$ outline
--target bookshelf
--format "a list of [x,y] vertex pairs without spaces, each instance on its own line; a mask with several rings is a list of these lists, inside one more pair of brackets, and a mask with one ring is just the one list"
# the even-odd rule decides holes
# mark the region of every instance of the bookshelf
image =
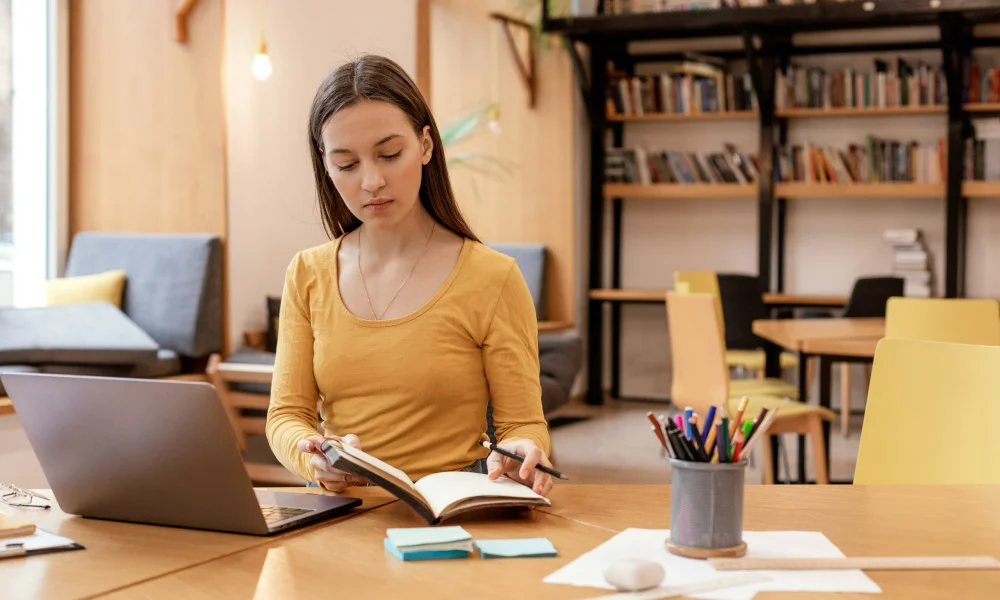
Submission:
[[[819,198],[854,199],[905,198],[942,200],[945,237],[943,278],[946,297],[964,296],[966,218],[969,198],[1000,198],[1000,181],[964,181],[965,138],[970,134],[969,116],[1000,113],[1000,103],[970,102],[962,94],[964,75],[974,47],[1000,46],[1000,38],[974,37],[974,25],[1000,22],[996,0],[943,0],[932,2],[901,0],[856,1],[785,5],[769,0],[762,7],[608,15],[551,17],[547,2],[542,2],[542,30],[564,36],[587,107],[590,151],[587,352],[587,401],[599,405],[604,399],[605,321],[610,318],[610,397],[620,397],[621,304],[663,301],[662,291],[622,290],[622,214],[628,201],[735,198],[755,202],[757,209],[757,272],[769,291],[780,296],[783,291],[787,202]],[[914,116],[941,117],[947,163],[939,182],[832,183],[778,182],[775,173],[775,149],[787,145],[787,123],[794,119],[833,118],[849,119],[906,118]],[[625,128],[692,121],[719,121],[722,127],[742,122],[759,128],[758,179],[750,184],[692,183],[622,183],[605,181],[606,147],[622,148]],[[745,60],[755,95],[755,109],[684,114],[635,111],[644,114],[618,114],[623,99],[608,96],[616,75],[609,73],[609,63],[632,78],[638,64],[676,61],[683,55],[660,52],[641,53],[633,41],[702,39],[698,54]],[[853,101],[839,108],[809,108],[830,105],[811,102],[785,107],[786,97],[776,98],[776,71],[787,67],[792,56],[827,54],[879,54],[920,49],[941,51],[941,61],[934,71],[936,94],[920,88],[918,102],[876,103],[866,94],[866,102]],[[930,40],[908,41],[874,34],[866,41],[854,44],[825,41],[797,47],[792,36],[799,33],[934,27],[941,36]],[[768,349],[767,376],[779,376],[776,348]],[[743,48],[735,53],[726,41],[736,38]],[[588,48],[586,61],[577,50],[577,44]],[[709,48],[719,40],[718,54]]]

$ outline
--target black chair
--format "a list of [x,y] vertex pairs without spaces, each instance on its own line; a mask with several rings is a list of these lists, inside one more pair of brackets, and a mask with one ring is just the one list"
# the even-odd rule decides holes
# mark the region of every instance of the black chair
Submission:
[[[724,324],[724,336],[727,353],[727,364],[731,367],[739,367],[756,372],[758,378],[764,379],[764,348],[767,342],[754,334],[752,328],[754,320],[769,318],[769,311],[763,299],[764,288],[758,276],[754,275],[733,273],[716,273]],[[797,357],[794,353],[782,352],[780,356],[780,366],[784,368],[798,366]]]
[[[842,315],[845,318],[884,318],[886,314],[886,305],[889,298],[904,295],[905,282],[901,277],[865,277],[857,279],[854,284],[849,298]],[[842,436],[847,437],[850,432],[850,392],[851,382],[850,363],[843,363],[841,367],[841,402],[840,415]],[[870,381],[871,365],[866,363],[865,367],[866,383],[866,390]]]

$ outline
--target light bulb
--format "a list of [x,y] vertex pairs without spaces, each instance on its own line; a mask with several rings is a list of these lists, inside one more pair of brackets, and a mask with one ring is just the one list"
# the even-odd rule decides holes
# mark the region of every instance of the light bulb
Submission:
[[258,50],[254,57],[251,67],[251,70],[255,78],[262,81],[268,79],[272,72],[272,67],[271,62],[267,53],[267,46],[262,40],[259,45]]
[[499,107],[497,104],[493,104],[489,107],[488,114],[488,121],[487,125],[490,131],[495,134],[500,134],[502,130],[499,121]]

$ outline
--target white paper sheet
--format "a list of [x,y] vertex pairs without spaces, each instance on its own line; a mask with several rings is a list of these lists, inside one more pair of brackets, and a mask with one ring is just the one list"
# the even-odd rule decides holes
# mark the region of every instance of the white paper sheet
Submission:
[[23,544],[26,551],[40,550],[45,549],[70,546],[76,543],[71,539],[53,534],[36,527],[35,533],[31,535],[25,536],[6,538],[0,539],[0,551],[10,545],[19,544]]
[[[620,533],[610,540],[546,577],[543,582],[610,589],[615,589],[604,580],[603,572],[615,560],[625,558],[639,558],[657,561],[664,567],[666,575],[662,585],[672,586],[718,579],[725,576],[755,572],[767,575],[771,581],[696,594],[692,597],[713,600],[749,600],[759,591],[832,592],[881,593],[881,588],[860,570],[770,571],[717,571],[705,561],[676,556],[666,550],[665,541],[669,536],[669,530],[654,530],[630,528]],[[841,558],[844,554],[820,532],[786,531],[782,532],[744,532],[748,558]]]

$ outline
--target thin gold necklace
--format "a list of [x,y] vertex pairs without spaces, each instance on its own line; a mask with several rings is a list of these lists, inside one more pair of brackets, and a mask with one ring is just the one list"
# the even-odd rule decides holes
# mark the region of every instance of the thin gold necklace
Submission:
[[436,220],[432,224],[432,228],[421,254],[414,263],[406,277],[391,298],[383,311],[381,315],[377,314],[373,306],[366,284],[361,266],[361,234],[363,227],[358,229],[358,269],[364,291],[372,314],[376,320],[380,320],[388,310],[394,300],[401,290],[405,285],[419,263],[428,250],[430,241],[433,237],[436,226]]

